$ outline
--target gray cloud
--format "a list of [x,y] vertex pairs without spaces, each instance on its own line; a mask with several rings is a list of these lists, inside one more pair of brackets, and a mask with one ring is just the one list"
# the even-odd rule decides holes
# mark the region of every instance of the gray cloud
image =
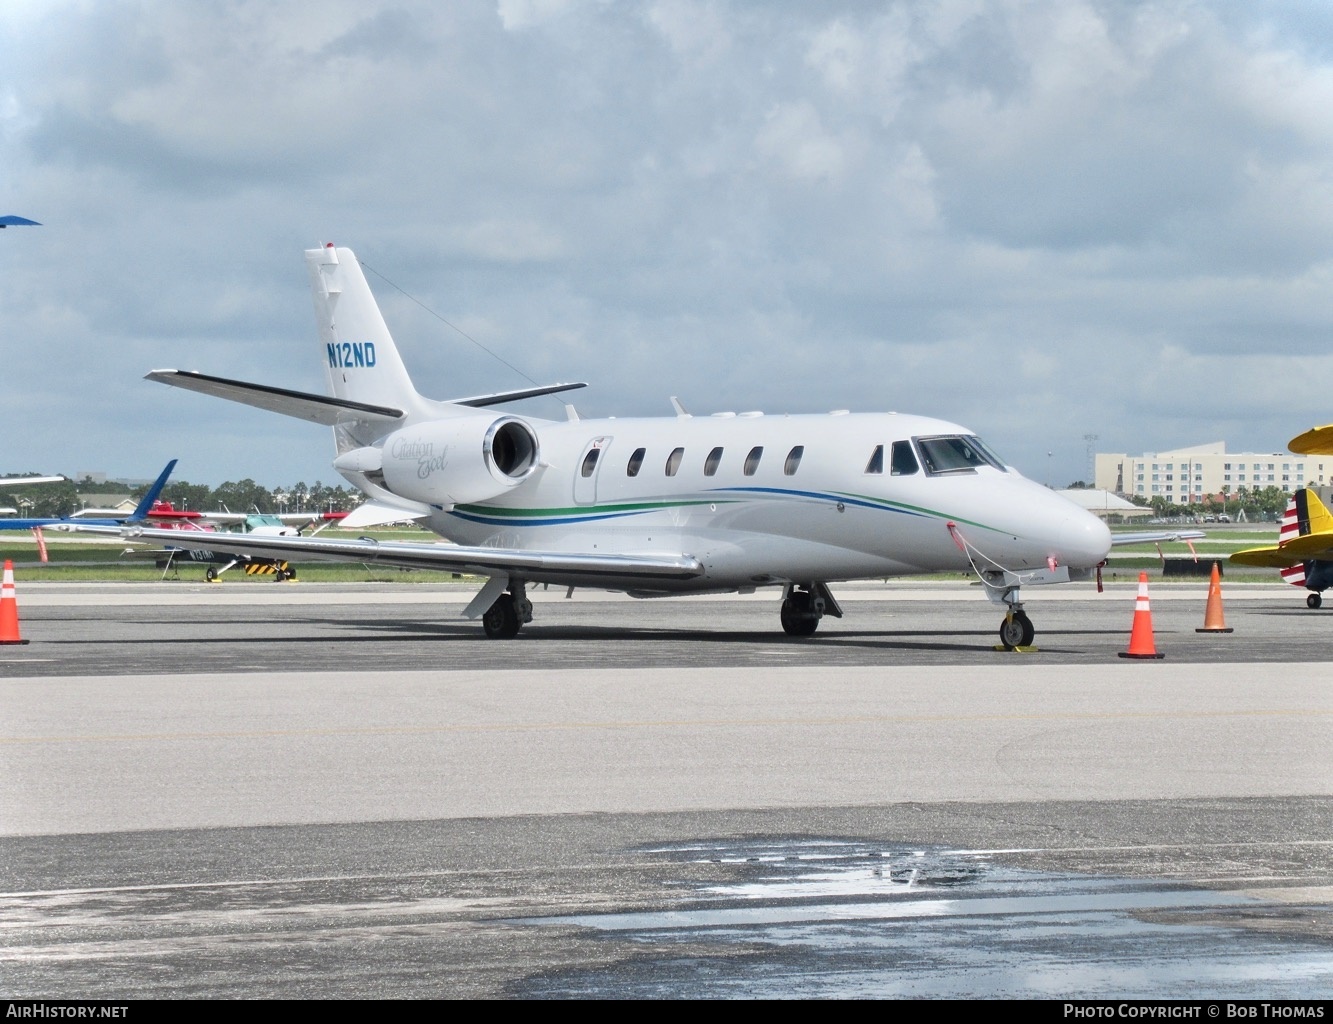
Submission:
[[[1085,2],[749,4],[677,0],[631,5],[553,0],[482,3],[141,3],[14,5],[0,12],[0,147],[4,204],[45,226],[0,233],[0,319],[8,351],[0,396],[25,426],[6,451],[7,468],[149,475],[175,455],[187,479],[331,480],[328,439],[314,428],[142,382],[148,368],[175,366],[311,389],[322,387],[300,250],[328,240],[351,246],[378,273],[535,379],[591,380],[576,402],[586,415],[665,412],[672,392],[696,410],[900,409],[966,422],[1031,475],[1061,482],[1086,475],[1085,433],[1106,449],[1149,450],[1225,437],[1234,447],[1270,450],[1329,414],[1333,191],[1331,16],[1311,6]],[[514,385],[518,376],[372,273],[369,278],[422,390],[441,397]],[[551,399],[532,411],[561,416]]]

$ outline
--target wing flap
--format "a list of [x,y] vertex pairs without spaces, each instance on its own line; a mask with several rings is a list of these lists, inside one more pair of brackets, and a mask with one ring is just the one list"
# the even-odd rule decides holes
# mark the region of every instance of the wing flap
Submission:
[[382,542],[369,539],[339,540],[316,537],[265,536],[221,533],[187,535],[182,531],[137,527],[118,529],[86,528],[86,532],[116,533],[125,540],[149,542],[192,550],[204,550],[291,560],[316,560],[380,564],[404,568],[431,569],[483,575],[506,573],[533,579],[613,579],[627,582],[695,578],[704,574],[702,564],[692,556],[654,556],[608,555],[583,552],[534,551],[483,547],[466,547],[444,543]]

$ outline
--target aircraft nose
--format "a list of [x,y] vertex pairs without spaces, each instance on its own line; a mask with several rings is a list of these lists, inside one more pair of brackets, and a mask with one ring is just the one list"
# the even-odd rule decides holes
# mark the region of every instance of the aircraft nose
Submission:
[[1066,519],[1058,534],[1059,552],[1057,556],[1061,563],[1072,567],[1091,568],[1105,560],[1111,548],[1111,535],[1109,529],[1103,521],[1089,512],[1080,510]]

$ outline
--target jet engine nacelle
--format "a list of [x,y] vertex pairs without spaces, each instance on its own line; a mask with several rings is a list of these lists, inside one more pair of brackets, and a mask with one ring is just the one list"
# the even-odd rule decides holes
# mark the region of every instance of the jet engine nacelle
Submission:
[[401,429],[388,436],[381,449],[381,469],[386,489],[402,497],[431,504],[454,505],[489,500],[526,481],[535,471],[540,460],[537,434],[525,421],[512,417],[492,418],[482,415],[435,421]]

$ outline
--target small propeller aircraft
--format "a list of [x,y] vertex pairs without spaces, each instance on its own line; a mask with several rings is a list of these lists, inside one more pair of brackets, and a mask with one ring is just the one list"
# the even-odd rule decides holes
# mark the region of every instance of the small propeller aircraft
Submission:
[[[1277,568],[1284,582],[1309,590],[1306,598],[1307,608],[1318,609],[1322,604],[1322,592],[1333,585],[1333,519],[1316,488],[1300,488],[1292,494],[1279,526],[1279,542],[1277,546],[1252,549],[1234,553],[1230,560],[1239,564]],[[1329,488],[1323,488],[1325,501],[1329,498]]]
[[[157,501],[144,520],[148,524],[164,529],[217,535],[234,530],[257,536],[301,536],[307,528],[318,524],[315,534],[346,517],[346,512],[318,512],[277,514],[216,512],[175,509],[171,502]],[[205,580],[219,583],[224,573],[239,566],[248,575],[268,575],[278,582],[297,581],[297,570],[286,560],[169,545],[164,550],[141,552],[154,558],[158,568],[170,573],[182,561],[206,565]]]
[[[1008,649],[1031,644],[1036,632],[1020,600],[1020,587],[1088,578],[1106,559],[1113,537],[1099,518],[1005,464],[974,432],[951,422],[903,413],[771,415],[749,412],[693,417],[674,399],[675,416],[583,420],[571,408],[564,422],[495,412],[493,406],[586,386],[569,382],[435,402],[416,392],[353,251],[331,245],[305,252],[329,394],[319,395],[174,369],[153,370],[146,378],[333,427],[336,470],[368,497],[341,525],[356,528],[416,519],[450,543],[212,534],[193,538],[135,523],[121,531],[126,538],[274,558],[349,561],[480,575],[488,580],[463,612],[494,638],[513,638],[532,617],[528,584],[599,588],[642,597],[780,589],[779,621],[788,635],[809,636],[824,615],[842,616],[831,582],[972,570],[1004,613],[999,638]],[[1116,543],[1177,539],[1178,533],[1117,535]]]
[[[1324,503],[1331,497],[1329,489],[1323,489],[1323,501],[1317,488],[1300,488],[1292,494],[1280,523],[1278,545],[1233,552],[1230,561],[1240,564],[1278,569],[1285,582],[1308,589],[1306,605],[1314,610],[1322,606],[1322,592],[1333,585],[1333,517]],[[1294,454],[1317,455],[1333,455],[1333,425],[1324,425],[1304,432],[1291,440],[1288,447]]]

